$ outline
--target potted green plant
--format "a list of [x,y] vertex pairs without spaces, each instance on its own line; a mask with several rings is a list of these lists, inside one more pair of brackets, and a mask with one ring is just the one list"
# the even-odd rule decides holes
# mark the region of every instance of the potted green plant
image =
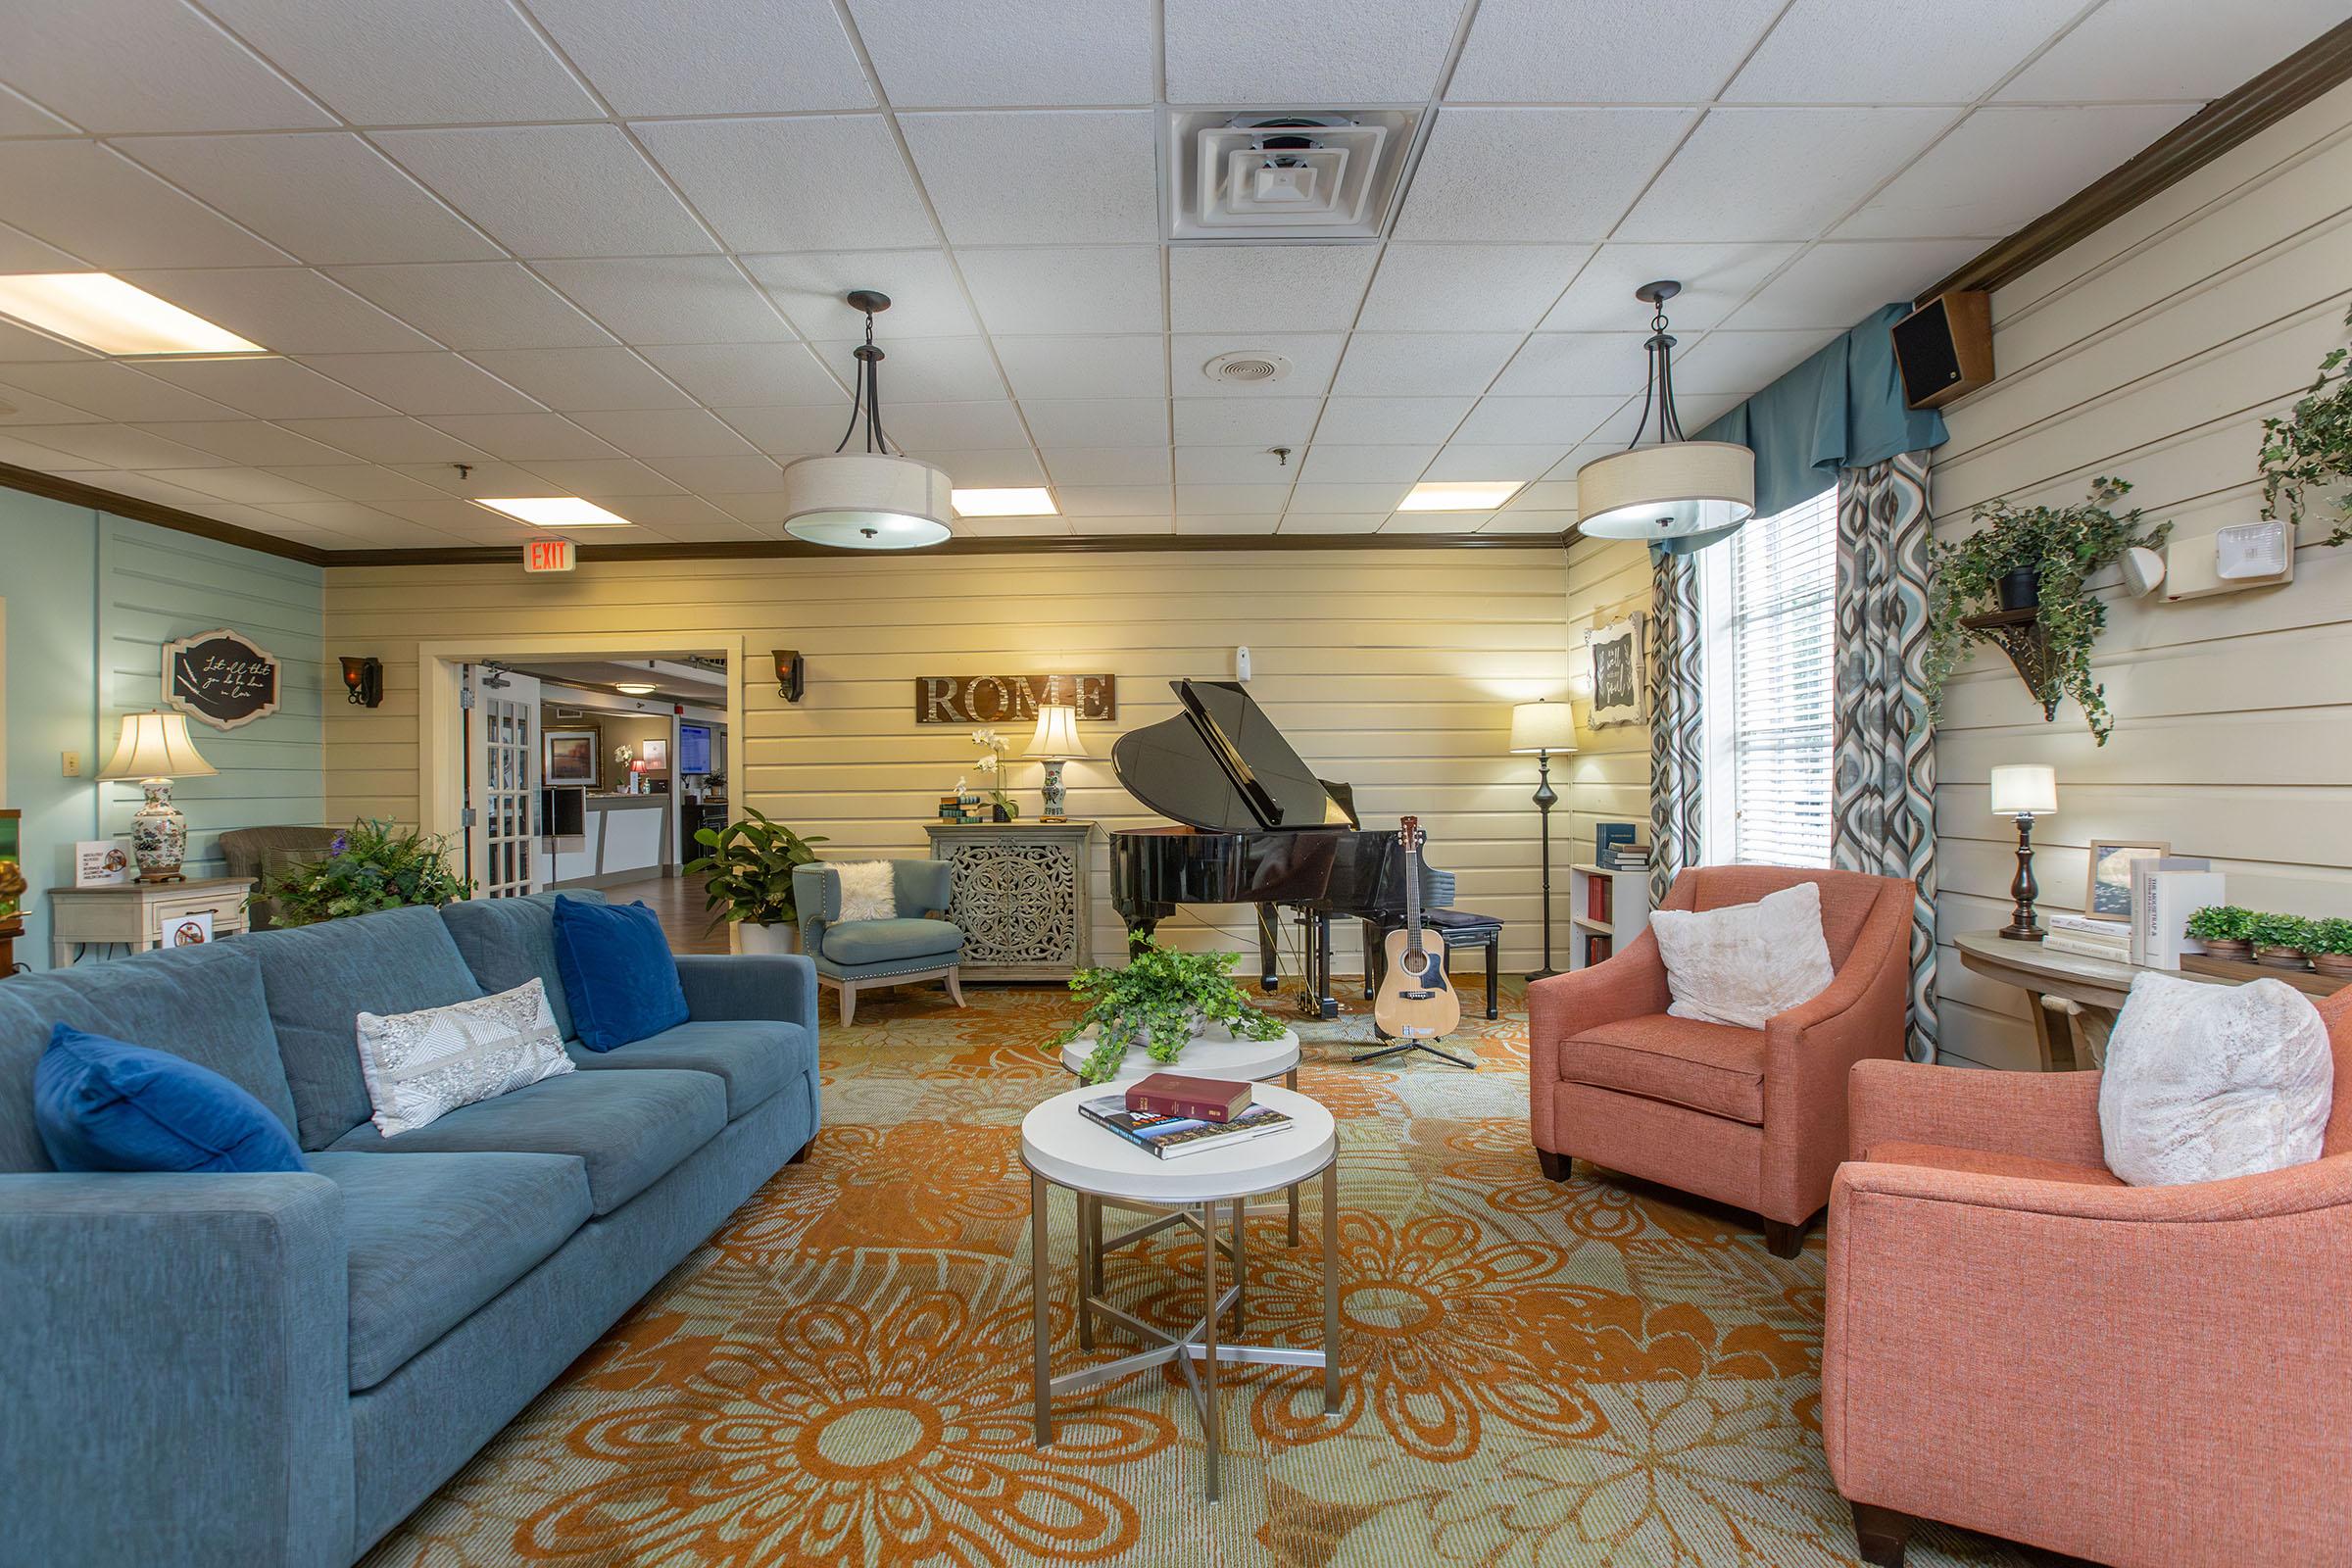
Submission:
[[738,950],[749,955],[797,952],[799,914],[793,889],[793,868],[817,859],[812,845],[828,841],[822,836],[806,837],[747,807],[745,816],[720,828],[701,828],[693,839],[710,852],[685,864],[682,874],[707,876],[706,903],[712,915],[710,930],[725,922],[734,926]]
[[2250,962],[2252,956],[2251,932],[2255,916],[2253,911],[2239,906],[2224,905],[2204,906],[2192,912],[2184,925],[2187,935],[2201,942],[2210,956]]
[[2352,918],[2330,917],[2309,922],[2304,945],[2315,969],[2320,973],[2334,977],[2352,979]]
[[1145,936],[1131,939],[1128,964],[1122,968],[1082,968],[1069,980],[1070,991],[1088,1004],[1077,1019],[1051,1043],[1053,1052],[1091,1032],[1094,1047],[1079,1075],[1083,1084],[1110,1082],[1132,1046],[1143,1045],[1153,1063],[1174,1063],[1190,1040],[1222,1028],[1236,1038],[1271,1040],[1285,1032],[1282,1022],[1252,1006],[1229,976],[1240,956],[1230,953],[1184,954]]
[[2118,514],[2110,508],[2132,488],[2123,479],[2094,479],[2085,502],[2072,506],[2019,508],[2004,497],[1977,507],[1973,517],[1983,525],[1968,536],[1935,546],[1924,676],[1932,718],[1939,714],[1943,689],[1974,642],[2001,643],[1991,629],[1971,629],[1964,621],[1993,609],[2035,611],[2036,633],[2044,650],[2028,681],[2046,712],[2065,695],[2077,700],[2097,742],[2103,746],[2113,726],[2101,685],[2091,673],[2090,655],[2105,624],[2105,604],[2086,588],[2087,579],[2134,547],[2154,548],[2169,535],[2170,523],[2143,529],[2138,509]]
[[2312,922],[2298,916],[2268,912],[2256,914],[2249,930],[2257,962],[2278,968],[2302,969],[2308,966],[2307,943],[2310,939]]
[[409,906],[441,906],[467,897],[473,884],[449,866],[449,842],[394,823],[363,817],[331,841],[326,856],[285,867],[270,878],[263,893],[273,902],[272,923],[282,926],[302,925]]
[[[2259,463],[2263,474],[2264,517],[2301,521],[2307,493],[2352,478],[2352,370],[2346,370],[2347,347],[2339,345],[2322,357],[2314,382],[2285,417],[2265,417]],[[2352,488],[2339,491],[2328,508],[2334,515],[2333,529],[2323,542],[2337,547],[2352,541]],[[2352,327],[2352,312],[2346,313],[2345,324]]]

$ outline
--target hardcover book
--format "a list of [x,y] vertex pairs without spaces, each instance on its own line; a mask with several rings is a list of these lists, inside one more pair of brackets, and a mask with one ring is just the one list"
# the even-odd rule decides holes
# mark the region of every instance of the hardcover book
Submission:
[[1215,1079],[1156,1071],[1126,1088],[1124,1101],[1128,1111],[1223,1124],[1232,1121],[1251,1104],[1252,1086],[1250,1082]]

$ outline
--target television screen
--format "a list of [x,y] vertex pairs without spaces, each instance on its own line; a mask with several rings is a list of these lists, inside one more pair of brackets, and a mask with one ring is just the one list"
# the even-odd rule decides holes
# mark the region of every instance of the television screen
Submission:
[[680,725],[678,752],[678,772],[685,774],[705,774],[711,770],[711,731],[707,725]]

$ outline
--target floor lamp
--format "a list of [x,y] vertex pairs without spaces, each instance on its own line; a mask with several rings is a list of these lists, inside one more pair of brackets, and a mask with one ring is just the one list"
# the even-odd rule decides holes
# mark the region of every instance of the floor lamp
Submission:
[[1556,972],[1552,967],[1552,904],[1548,823],[1549,814],[1558,798],[1548,779],[1549,755],[1575,753],[1575,726],[1572,706],[1563,702],[1541,701],[1516,705],[1512,710],[1509,750],[1514,754],[1535,754],[1539,760],[1539,786],[1532,800],[1542,815],[1541,837],[1543,957],[1541,968],[1529,974],[1530,981],[1545,978]]

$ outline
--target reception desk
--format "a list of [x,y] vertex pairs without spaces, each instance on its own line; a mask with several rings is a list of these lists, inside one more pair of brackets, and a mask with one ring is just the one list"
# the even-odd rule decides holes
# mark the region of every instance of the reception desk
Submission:
[[549,886],[559,888],[607,886],[663,874],[676,863],[671,796],[591,794],[586,796],[582,834],[575,840],[560,840],[553,856]]

